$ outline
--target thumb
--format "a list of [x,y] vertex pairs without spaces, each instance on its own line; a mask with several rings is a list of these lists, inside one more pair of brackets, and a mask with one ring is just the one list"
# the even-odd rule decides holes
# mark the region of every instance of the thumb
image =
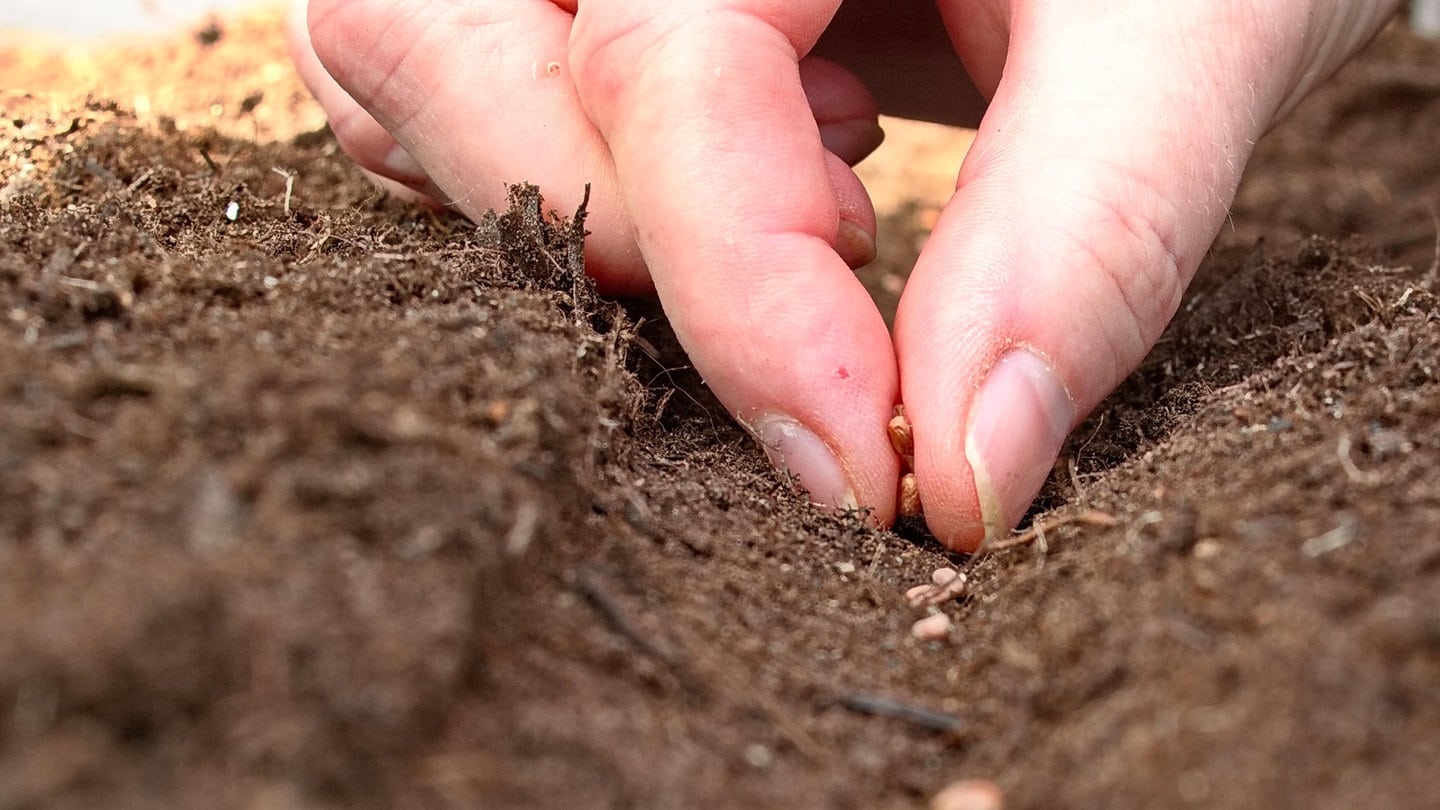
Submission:
[[[1362,43],[1383,21],[1383,14],[1325,16],[1314,8],[1337,3],[1272,4],[1264,14],[1245,2],[1076,4],[1038,0],[1011,4],[1009,49],[995,95],[948,204],[905,290],[894,327],[905,403],[914,430],[916,471],[928,524],[952,548],[969,550],[1016,525],[1043,483],[1070,429],[1136,367],[1158,338],[1225,217],[1255,141],[1297,90],[1340,60],[1314,47],[1316,40]],[[947,18],[956,40],[964,45],[963,19]]]

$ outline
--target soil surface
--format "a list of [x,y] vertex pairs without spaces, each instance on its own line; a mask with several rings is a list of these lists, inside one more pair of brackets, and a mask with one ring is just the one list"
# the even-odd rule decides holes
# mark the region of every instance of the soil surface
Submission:
[[[629,807],[915,808],[955,778],[995,779],[1013,807],[1429,807],[1440,785],[1440,324],[1436,294],[1440,193],[1440,53],[1392,29],[1263,144],[1226,229],[1172,327],[1140,371],[1077,433],[1036,508],[1043,536],[972,560],[950,556],[912,527],[893,534],[811,508],[776,475],[690,372],[653,306],[599,300],[578,271],[578,227],[519,191],[513,211],[478,226],[385,200],[343,156],[286,63],[275,16],[220,22],[184,39],[80,53],[11,42],[0,49],[0,698],[0,808]],[[892,300],[936,206],[914,191],[953,176],[953,131],[895,126],[893,143],[867,167],[886,227],[883,260],[863,272],[880,300]],[[969,595],[939,607],[956,622],[945,642],[915,641],[904,592],[947,563],[967,572]]]

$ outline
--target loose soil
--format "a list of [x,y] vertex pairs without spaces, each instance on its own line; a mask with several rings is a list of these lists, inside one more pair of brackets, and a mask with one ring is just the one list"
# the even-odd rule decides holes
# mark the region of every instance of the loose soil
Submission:
[[[604,302],[577,272],[577,229],[521,190],[510,213],[476,225],[385,200],[342,155],[287,65],[274,15],[222,22],[180,40],[67,52],[14,41],[0,49],[0,705],[0,808],[627,807],[917,807],[954,778],[996,779],[1013,807],[1429,807],[1440,783],[1440,320],[1435,292],[1440,169],[1440,52],[1392,29],[1263,144],[1226,228],[1172,327],[1140,371],[1077,433],[1036,507],[1042,538],[973,560],[950,556],[912,526],[891,534],[805,506],[697,382],[652,305]],[[934,207],[911,190],[946,180],[948,131],[895,126],[895,144],[867,167],[885,223],[885,255],[863,274],[881,300],[892,300]],[[970,596],[943,608],[957,624],[946,642],[916,642],[903,593],[944,563],[967,571]],[[1115,518],[1113,526],[1058,521],[1090,510]]]

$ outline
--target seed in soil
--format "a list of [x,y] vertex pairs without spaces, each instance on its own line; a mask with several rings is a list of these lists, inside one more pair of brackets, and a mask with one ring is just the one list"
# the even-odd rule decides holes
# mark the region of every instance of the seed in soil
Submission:
[[917,479],[913,472],[907,472],[900,479],[898,495],[898,510],[900,517],[909,518],[919,517],[924,513],[920,498]]
[[914,638],[924,641],[942,641],[947,638],[952,625],[949,617],[942,613],[935,613],[912,624],[911,633]]
[[1003,810],[1003,794],[994,783],[983,780],[962,780],[949,785],[934,796],[929,805],[930,810]]
[[892,447],[901,458],[905,461],[907,469],[913,468],[913,432],[903,405],[896,405],[895,414],[888,424],[887,431]]
[[950,568],[939,568],[932,575],[932,584],[914,586],[906,591],[906,598],[911,607],[935,606],[963,597],[967,588],[967,576]]

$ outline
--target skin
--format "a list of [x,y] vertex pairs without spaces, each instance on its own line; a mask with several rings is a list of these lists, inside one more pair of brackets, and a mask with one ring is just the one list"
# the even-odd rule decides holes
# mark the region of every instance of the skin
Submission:
[[[871,507],[878,522],[892,521],[901,465],[885,433],[896,402],[904,401],[913,428],[915,468],[927,522],[938,538],[963,551],[1010,529],[1022,516],[1070,429],[1139,364],[1164,329],[1225,217],[1255,140],[1381,28],[1399,0],[1218,0],[1203,2],[1028,0],[850,0],[837,16],[838,0],[522,0],[313,0],[293,16],[294,57],[348,153],[391,188],[474,216],[504,202],[505,182],[535,181],[558,211],[574,210],[588,181],[592,186],[588,271],[610,293],[658,293],[684,347],[717,396],[819,503]],[[880,111],[979,126],[979,134],[901,300],[893,337],[850,268],[873,257],[874,212],[850,166],[880,142],[876,116]]]

